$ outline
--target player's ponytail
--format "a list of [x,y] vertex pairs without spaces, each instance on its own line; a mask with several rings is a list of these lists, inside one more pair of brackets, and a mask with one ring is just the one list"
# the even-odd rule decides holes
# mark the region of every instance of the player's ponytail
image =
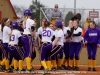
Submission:
[[26,21],[28,18],[29,17],[25,15],[24,18],[24,22],[23,20],[24,24],[25,25],[26,25]]
[[8,18],[3,18],[1,22],[1,30],[3,33],[3,29],[6,24],[5,23],[7,22]]

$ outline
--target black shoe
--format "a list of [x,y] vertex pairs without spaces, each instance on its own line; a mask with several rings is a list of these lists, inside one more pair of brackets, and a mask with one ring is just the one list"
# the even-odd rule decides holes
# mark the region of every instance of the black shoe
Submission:
[[91,71],[91,70],[90,66],[87,71]]
[[97,71],[96,68],[93,68],[93,71]]
[[73,70],[77,70],[75,69],[78,67],[74,66],[72,68]]
[[25,69],[21,69],[23,70],[18,70],[18,73],[25,73]]
[[28,68],[25,73],[35,73],[34,69],[32,67],[29,71]]
[[49,72],[48,68],[44,70],[44,74],[48,74],[49,73],[48,70]]
[[66,70],[67,70],[67,67],[64,65],[62,65],[62,68]]
[[41,65],[40,70],[44,70],[44,67],[42,66]]
[[57,67],[57,70],[62,70],[62,67]]
[[69,67],[68,71],[69,69],[69,71],[73,71],[73,67]]
[[0,65],[0,70],[5,71],[5,64],[4,66]]
[[14,69],[13,72],[14,73],[18,73],[18,69]]
[[6,69],[5,72],[12,72],[14,71],[10,68],[8,69]]
[[54,67],[53,66],[52,71],[56,71],[56,68]]
[[79,67],[76,67],[75,70],[78,71],[79,71]]

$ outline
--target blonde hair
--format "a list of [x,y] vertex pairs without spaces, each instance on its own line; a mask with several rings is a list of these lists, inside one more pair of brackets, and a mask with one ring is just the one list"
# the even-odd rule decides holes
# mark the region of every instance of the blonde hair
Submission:
[[24,18],[23,22],[25,26],[26,22],[27,18],[28,20],[28,16],[25,15]]

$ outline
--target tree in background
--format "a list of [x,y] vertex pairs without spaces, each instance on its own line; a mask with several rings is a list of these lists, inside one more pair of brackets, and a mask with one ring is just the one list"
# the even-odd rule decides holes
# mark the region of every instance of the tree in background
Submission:
[[37,19],[37,23],[36,28],[39,28],[40,26],[40,7],[46,7],[44,5],[39,2],[41,1],[34,0],[36,1],[32,0],[32,3],[29,7],[29,8],[32,12],[32,19],[36,18]]
[[69,20],[75,15],[70,11],[69,11],[65,18],[65,23],[67,27],[68,25]]

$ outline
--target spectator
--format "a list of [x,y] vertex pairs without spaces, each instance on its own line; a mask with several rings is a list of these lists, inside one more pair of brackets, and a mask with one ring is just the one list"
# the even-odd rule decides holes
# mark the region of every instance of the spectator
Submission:
[[89,26],[91,19],[89,16],[84,23],[84,25],[88,25]]
[[52,11],[51,18],[51,23],[54,25],[57,19],[58,20],[62,20],[62,15],[61,11],[58,10],[58,4],[55,4],[54,10]]

